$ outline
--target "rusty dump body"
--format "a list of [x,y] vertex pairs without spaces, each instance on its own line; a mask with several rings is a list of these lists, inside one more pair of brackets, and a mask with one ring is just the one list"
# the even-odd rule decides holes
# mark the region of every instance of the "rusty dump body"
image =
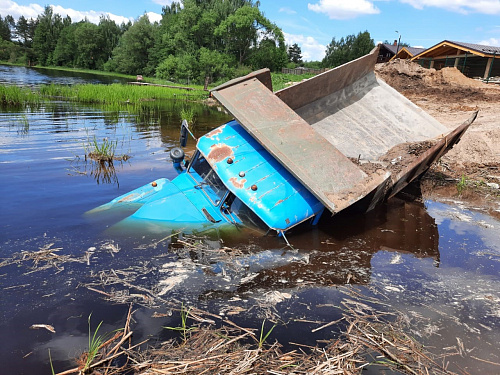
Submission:
[[477,114],[451,131],[374,75],[374,68],[379,51],[376,47],[370,54],[292,86],[273,93],[270,72],[264,69],[226,83],[212,90],[212,94],[235,118],[246,131],[333,214],[355,205],[361,210],[368,211],[384,200],[396,194],[412,181],[420,176],[437,160],[456,144],[475,118]]

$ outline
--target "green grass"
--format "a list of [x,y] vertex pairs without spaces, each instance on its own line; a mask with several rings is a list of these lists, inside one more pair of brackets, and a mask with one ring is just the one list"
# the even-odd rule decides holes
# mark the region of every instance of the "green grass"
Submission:
[[265,318],[262,323],[258,345],[259,345],[259,349],[262,349],[263,346],[268,337],[276,326],[276,324],[275,324],[269,329],[265,335],[264,334]]
[[273,90],[276,91],[280,90],[289,86],[287,83],[292,82],[299,82],[305,79],[311,78],[312,77],[316,75],[312,74],[306,74],[300,75],[288,74],[276,73],[272,73],[271,75],[273,87]]
[[183,120],[185,119],[190,127],[191,127],[194,125],[195,117],[195,112],[193,108],[191,107],[183,107],[180,112],[180,116]]
[[108,138],[104,138],[102,141],[98,141],[95,135],[92,140],[86,145],[84,145],[86,157],[96,160],[100,162],[107,162],[108,164],[112,164],[118,142],[116,140],[111,142]]
[[198,100],[204,99],[208,96],[207,92],[201,90],[190,90],[190,91],[158,86],[141,86],[118,84],[105,85],[97,84],[81,84],[73,86],[53,85],[44,85],[40,87],[40,94],[49,97],[61,97],[73,101],[87,103],[118,104],[122,105],[127,104],[136,104],[147,101],[151,101],[173,99]]
[[42,100],[39,94],[30,90],[29,88],[25,88],[14,86],[6,86],[0,85],[0,105],[5,106],[36,106],[40,104]]
[[467,187],[468,180],[467,176],[463,175],[459,181],[456,186],[458,194],[461,195],[463,192]]
[[105,341],[107,335],[99,335],[97,334],[102,324],[102,321],[100,322],[95,330],[92,336],[91,329],[91,313],[88,318],[89,335],[89,339],[88,350],[83,370],[84,371],[88,369],[98,354],[101,346]]
[[176,331],[180,331],[183,339],[184,344],[188,340],[190,332],[196,329],[196,327],[187,327],[187,320],[189,317],[189,313],[190,309],[185,309],[187,308],[183,305],[182,304],[180,312],[181,318],[181,327],[163,327],[163,328]]

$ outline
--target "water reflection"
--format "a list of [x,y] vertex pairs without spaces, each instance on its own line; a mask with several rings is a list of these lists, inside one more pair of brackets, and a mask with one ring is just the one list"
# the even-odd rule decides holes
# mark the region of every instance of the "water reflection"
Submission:
[[59,70],[39,68],[16,66],[0,65],[0,84],[6,85],[29,86],[38,86],[44,84],[60,84],[69,85],[87,83],[99,84],[126,83],[128,79],[88,73],[63,71]]
[[[279,238],[260,236],[251,238],[252,248],[245,251],[220,250],[226,245],[226,250],[233,245],[237,246],[238,239],[227,237],[221,239],[222,243],[217,246],[213,243],[185,248],[185,240],[181,244],[182,251],[177,252],[180,262],[170,274],[165,267],[164,277],[171,291],[191,295],[195,299],[199,297],[204,299],[241,297],[259,291],[293,288],[316,285],[326,286],[350,284],[370,284],[372,269],[371,265],[372,257],[380,251],[393,253],[396,259],[407,253],[416,258],[429,258],[435,266],[439,266],[439,234],[434,220],[427,212],[423,203],[394,199],[390,203],[367,215],[340,218],[324,223],[318,228],[297,233],[288,237],[294,249],[287,247]],[[172,280],[178,280],[179,284],[172,284]],[[184,276],[178,279],[180,272]]]

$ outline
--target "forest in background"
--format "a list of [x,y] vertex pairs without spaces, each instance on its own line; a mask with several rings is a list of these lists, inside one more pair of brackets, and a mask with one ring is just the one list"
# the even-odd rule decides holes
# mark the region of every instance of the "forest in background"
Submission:
[[145,14],[133,22],[117,24],[108,17],[101,16],[99,23],[95,24],[88,21],[73,22],[69,16],[63,18],[48,5],[36,19],[27,19],[22,16],[16,21],[11,15],[0,16],[0,60],[32,66],[48,66],[78,68],[147,76],[177,82],[207,84],[237,77],[257,69],[268,68],[272,71],[279,71],[284,67],[305,66],[315,68],[323,67],[328,68],[335,67],[367,53],[375,46],[368,31],[338,39],[334,37],[327,47],[325,57],[322,61],[304,62],[298,44],[287,46],[281,29],[260,11],[258,1],[248,0],[183,0],[162,8],[162,18],[160,22],[151,22]]

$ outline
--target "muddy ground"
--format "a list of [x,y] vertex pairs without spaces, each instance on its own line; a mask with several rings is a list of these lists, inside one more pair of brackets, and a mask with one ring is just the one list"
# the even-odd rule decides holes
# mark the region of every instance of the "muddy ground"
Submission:
[[[451,130],[469,118],[475,111],[479,110],[478,117],[457,145],[435,165],[426,176],[423,184],[424,194],[440,194],[446,196],[460,195],[466,198],[475,200],[484,205],[491,200],[499,201],[500,190],[498,186],[500,182],[500,86],[496,84],[488,84],[466,77],[456,68],[445,68],[441,70],[427,69],[407,60],[396,60],[383,64],[376,64],[376,74],[390,85]],[[461,181],[467,183],[468,191],[457,191],[456,187]],[[470,187],[474,189],[477,194],[470,194]]]

